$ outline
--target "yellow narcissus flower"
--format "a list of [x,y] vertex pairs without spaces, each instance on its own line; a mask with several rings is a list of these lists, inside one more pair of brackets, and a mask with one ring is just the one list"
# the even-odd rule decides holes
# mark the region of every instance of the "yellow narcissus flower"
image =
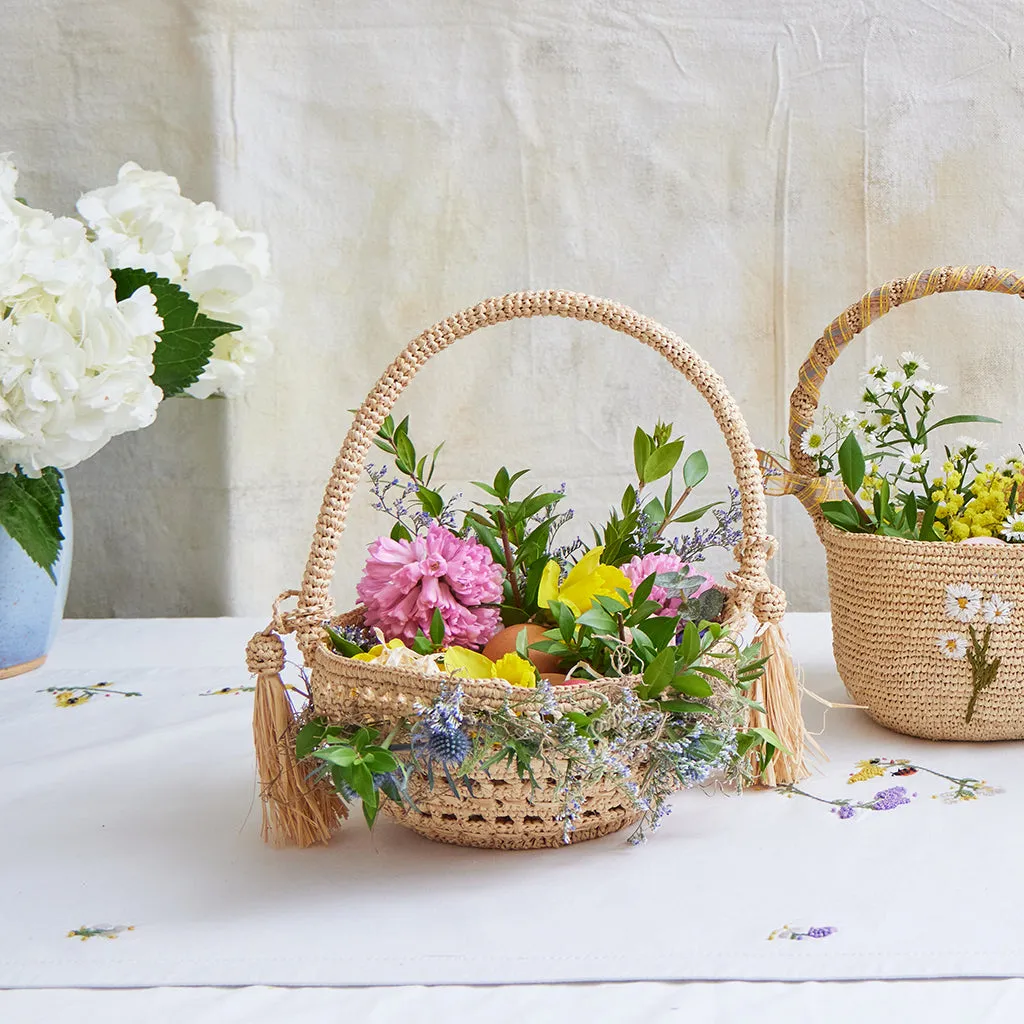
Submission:
[[444,670],[449,674],[472,679],[502,679],[514,686],[527,687],[535,687],[537,678],[536,669],[531,663],[513,652],[507,653],[495,662],[483,655],[463,647],[453,646],[444,651]]
[[[379,659],[380,655],[384,652],[386,646],[379,644],[373,647],[368,651],[357,654],[352,656],[352,660],[367,662],[373,662]],[[393,639],[387,643],[386,648],[393,650],[406,647],[401,639]]]
[[555,560],[549,561],[543,571],[538,592],[538,606],[547,609],[553,601],[558,601],[566,605],[576,618],[591,608],[597,596],[617,597],[617,589],[632,593],[633,584],[621,569],[600,563],[603,545],[589,550],[568,573],[565,580],[559,586],[560,566]]

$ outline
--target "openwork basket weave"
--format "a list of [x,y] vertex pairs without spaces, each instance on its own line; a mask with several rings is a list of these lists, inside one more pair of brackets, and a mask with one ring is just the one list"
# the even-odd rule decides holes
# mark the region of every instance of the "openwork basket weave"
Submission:
[[[615,302],[559,291],[515,293],[482,302],[431,327],[413,340],[387,369],[356,414],[327,485],[300,590],[281,595],[298,597],[296,611],[281,614],[276,603],[272,625],[251,640],[247,650],[249,669],[258,675],[254,722],[266,839],[303,845],[326,840],[343,809],[327,786],[310,784],[305,767],[296,765],[292,746],[295,724],[280,678],[284,655],[282,633],[295,632],[309,672],[311,700],[304,716],[316,714],[338,724],[396,722],[411,717],[414,703],[427,704],[440,694],[445,678],[355,661],[336,654],[324,640],[324,621],[346,624],[360,621],[360,609],[333,618],[330,589],[338,546],[349,505],[374,438],[401,393],[427,360],[478,328],[517,318],[560,316],[603,323],[657,350],[707,401],[726,440],[740,494],[744,535],[736,550],[738,570],[729,574],[728,621],[738,630],[752,613],[764,625],[763,652],[772,655],[765,677],[759,681],[767,713],[754,712],[754,725],[767,725],[782,736],[789,753],[778,754],[763,777],[769,785],[802,777],[802,722],[799,712],[799,692],[778,623],[785,611],[785,595],[767,578],[766,565],[777,545],[766,533],[766,513],[759,466],[744,420],[721,378],[680,339],[649,319]],[[445,786],[428,787],[425,780],[414,775],[409,790],[419,810],[403,810],[387,801],[383,808],[402,824],[434,840],[464,845],[512,849],[562,845],[564,829],[555,800],[555,779],[541,777],[539,792],[513,772],[496,767],[473,780],[476,796],[459,799]],[[636,821],[636,811],[612,780],[591,788],[573,841],[601,836]],[[595,705],[594,689],[613,699],[632,680],[618,677],[584,685],[554,688],[563,709],[587,710]],[[510,685],[501,680],[460,680],[467,710],[497,709],[510,693]]]
[[[788,489],[799,496],[811,514],[826,551],[836,665],[851,697],[879,723],[901,733],[935,740],[999,740],[1024,738],[1024,545],[971,545],[913,540],[840,531],[825,520],[818,505],[821,495],[813,463],[800,444],[813,419],[826,373],[845,346],[873,321],[908,301],[937,293],[972,290],[1018,295],[1024,294],[1024,281],[1013,272],[989,266],[940,267],[888,283],[866,294],[830,324],[801,368],[798,386],[791,395],[789,439],[796,484]],[[943,649],[939,637],[958,631],[967,637],[969,626],[951,619],[946,609],[947,587],[963,584],[986,598],[996,593],[1013,604],[1010,622],[992,630],[989,655],[1001,659],[994,681],[976,694],[970,665],[964,657],[949,658]]]

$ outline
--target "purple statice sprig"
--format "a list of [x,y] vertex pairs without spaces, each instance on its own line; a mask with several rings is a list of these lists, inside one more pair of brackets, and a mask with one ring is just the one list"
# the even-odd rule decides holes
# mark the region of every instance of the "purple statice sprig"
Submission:
[[807,792],[791,784],[778,786],[778,791],[788,796],[799,795],[830,806],[831,810],[841,819],[846,820],[856,817],[857,811],[863,810],[886,811],[911,803],[912,799],[917,797],[917,793],[908,793],[905,787],[901,786],[890,787],[879,791],[868,801],[855,801],[844,798],[830,800]]
[[413,480],[403,481],[392,474],[387,464],[366,463],[366,470],[371,482],[373,508],[393,519],[411,535],[415,535],[425,530],[435,521],[447,529],[457,533],[457,505],[464,495],[459,491],[445,500],[439,515],[435,518],[426,512],[418,503],[419,485]]
[[731,549],[738,543],[742,535],[741,521],[742,515],[738,489],[729,487],[730,503],[726,509],[711,510],[716,522],[715,527],[705,528],[698,526],[690,533],[671,540],[672,550],[686,563],[696,563],[704,560],[706,551],[713,548]]

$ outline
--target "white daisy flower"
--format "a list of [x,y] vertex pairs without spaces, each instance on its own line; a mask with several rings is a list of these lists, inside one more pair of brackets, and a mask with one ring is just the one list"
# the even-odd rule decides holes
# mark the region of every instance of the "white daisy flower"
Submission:
[[909,449],[901,458],[900,466],[915,472],[922,470],[927,471],[930,461],[926,449],[912,444]]
[[1024,529],[1020,530],[1004,530],[1001,535],[1004,540],[1013,543],[1017,543],[1024,542]]
[[961,435],[956,438],[955,443],[956,447],[955,451],[960,452],[970,449],[977,451],[984,450],[986,446],[984,442],[967,435]]
[[939,634],[936,641],[946,658],[961,660],[965,657],[968,646],[967,640],[958,634],[950,632]]
[[887,393],[893,394],[897,394],[903,391],[909,386],[907,376],[900,374],[894,374],[885,381]]
[[870,387],[877,386],[878,382],[885,381],[890,371],[879,359],[870,364],[868,368],[862,373],[862,380]]
[[981,610],[983,619],[987,624],[1002,625],[1009,623],[1013,608],[1012,602],[1007,601],[997,594],[992,594],[989,599],[983,602]]
[[927,370],[931,367],[924,360],[911,351],[905,351],[899,356],[898,363],[908,377],[913,375],[920,370]]
[[946,589],[945,611],[949,617],[960,622],[969,623],[975,619],[981,607],[982,592],[965,582],[957,584],[948,584]]
[[824,432],[820,426],[812,425],[811,429],[804,435],[801,444],[801,448],[804,453],[812,457],[820,455],[826,443],[826,438]]
[[922,395],[933,396],[942,394],[948,391],[948,387],[944,385],[923,379],[918,379],[914,382],[914,386]]

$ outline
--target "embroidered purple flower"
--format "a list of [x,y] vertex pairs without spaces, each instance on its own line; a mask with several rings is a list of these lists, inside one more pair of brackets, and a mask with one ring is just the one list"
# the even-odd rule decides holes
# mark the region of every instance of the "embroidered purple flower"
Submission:
[[853,806],[848,804],[841,806],[838,810],[838,816],[842,819],[848,819],[855,816],[855,810]]
[[833,934],[838,930],[833,926],[825,926],[823,927],[813,927],[808,930],[807,935],[811,938],[824,938]]
[[902,805],[910,803],[910,799],[905,788],[901,786],[897,786],[877,792],[871,807],[876,810],[890,810]]

